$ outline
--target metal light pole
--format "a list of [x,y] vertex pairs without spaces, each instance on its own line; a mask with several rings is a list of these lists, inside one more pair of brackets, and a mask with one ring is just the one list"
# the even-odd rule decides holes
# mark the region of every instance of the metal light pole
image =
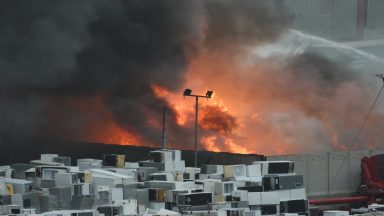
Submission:
[[163,123],[162,127],[163,125],[162,134],[162,149],[166,149],[166,113],[167,111],[166,106],[163,106],[163,122],[161,123]]
[[197,167],[197,150],[198,134],[198,98],[200,97],[196,96],[195,99],[196,97],[195,108],[195,133],[194,142],[195,146],[194,149],[195,147],[194,162],[194,167]]
[[194,162],[194,166],[197,167],[197,160],[198,138],[198,99],[199,97],[206,98],[208,99],[212,97],[213,91],[207,91],[206,95],[195,95],[191,94],[192,92],[192,90],[190,89],[185,89],[183,93],[184,96],[190,96],[195,97],[196,104],[195,105],[195,137],[194,141],[195,147]]

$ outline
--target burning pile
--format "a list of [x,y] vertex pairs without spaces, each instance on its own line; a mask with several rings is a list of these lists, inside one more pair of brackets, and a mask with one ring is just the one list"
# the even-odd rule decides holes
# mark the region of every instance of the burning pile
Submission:
[[[141,1],[97,0],[77,2],[55,0],[26,2],[23,6],[12,0],[0,2],[0,84],[1,92],[0,115],[2,120],[0,126],[0,142],[6,144],[33,137],[46,137],[97,142],[153,146],[159,146],[161,135],[161,112],[163,104],[171,109],[167,125],[169,146],[175,148],[191,149],[193,141],[194,101],[182,97],[181,93],[185,86],[203,92],[209,89],[215,90],[214,98],[208,101],[201,100],[200,131],[200,141],[206,150],[265,154],[315,151],[346,148],[350,143],[376,93],[375,87],[368,84],[362,73],[351,68],[347,58],[343,61],[333,61],[316,54],[304,53],[286,58],[276,55],[265,57],[255,57],[254,48],[276,40],[286,32],[290,17],[279,2],[258,0],[154,1],[150,3]],[[380,112],[375,112],[359,143],[373,147],[379,144],[383,137],[381,132],[384,127]]]

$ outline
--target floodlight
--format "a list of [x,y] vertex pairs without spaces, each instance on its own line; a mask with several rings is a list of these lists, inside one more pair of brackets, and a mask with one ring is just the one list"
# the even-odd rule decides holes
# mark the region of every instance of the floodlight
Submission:
[[213,91],[207,91],[206,96],[207,98],[211,98],[213,93]]
[[191,89],[185,89],[183,93],[184,96],[190,96],[192,91]]

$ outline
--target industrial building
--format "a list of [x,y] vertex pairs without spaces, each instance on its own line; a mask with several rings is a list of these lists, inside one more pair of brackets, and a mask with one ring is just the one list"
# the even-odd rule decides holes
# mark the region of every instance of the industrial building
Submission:
[[380,58],[384,58],[384,13],[383,15],[384,2],[380,0],[313,0],[309,1],[303,0],[281,0],[276,2],[278,2],[286,7],[291,12],[291,28],[297,30],[343,44],[366,52],[374,55]]

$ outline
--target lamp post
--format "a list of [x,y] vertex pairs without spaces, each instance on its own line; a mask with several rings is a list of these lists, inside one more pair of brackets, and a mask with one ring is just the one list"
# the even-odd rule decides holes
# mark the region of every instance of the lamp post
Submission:
[[163,107],[163,120],[162,124],[163,122],[162,127],[163,125],[162,132],[162,149],[166,149],[166,114],[167,110],[165,104]]
[[195,133],[195,137],[194,141],[195,146],[194,151],[195,149],[194,160],[194,166],[197,167],[197,155],[198,131],[198,99],[201,98],[206,98],[208,99],[212,97],[213,91],[208,91],[207,90],[206,95],[195,95],[191,94],[193,90],[189,89],[185,89],[183,93],[184,96],[188,96],[195,97]]

